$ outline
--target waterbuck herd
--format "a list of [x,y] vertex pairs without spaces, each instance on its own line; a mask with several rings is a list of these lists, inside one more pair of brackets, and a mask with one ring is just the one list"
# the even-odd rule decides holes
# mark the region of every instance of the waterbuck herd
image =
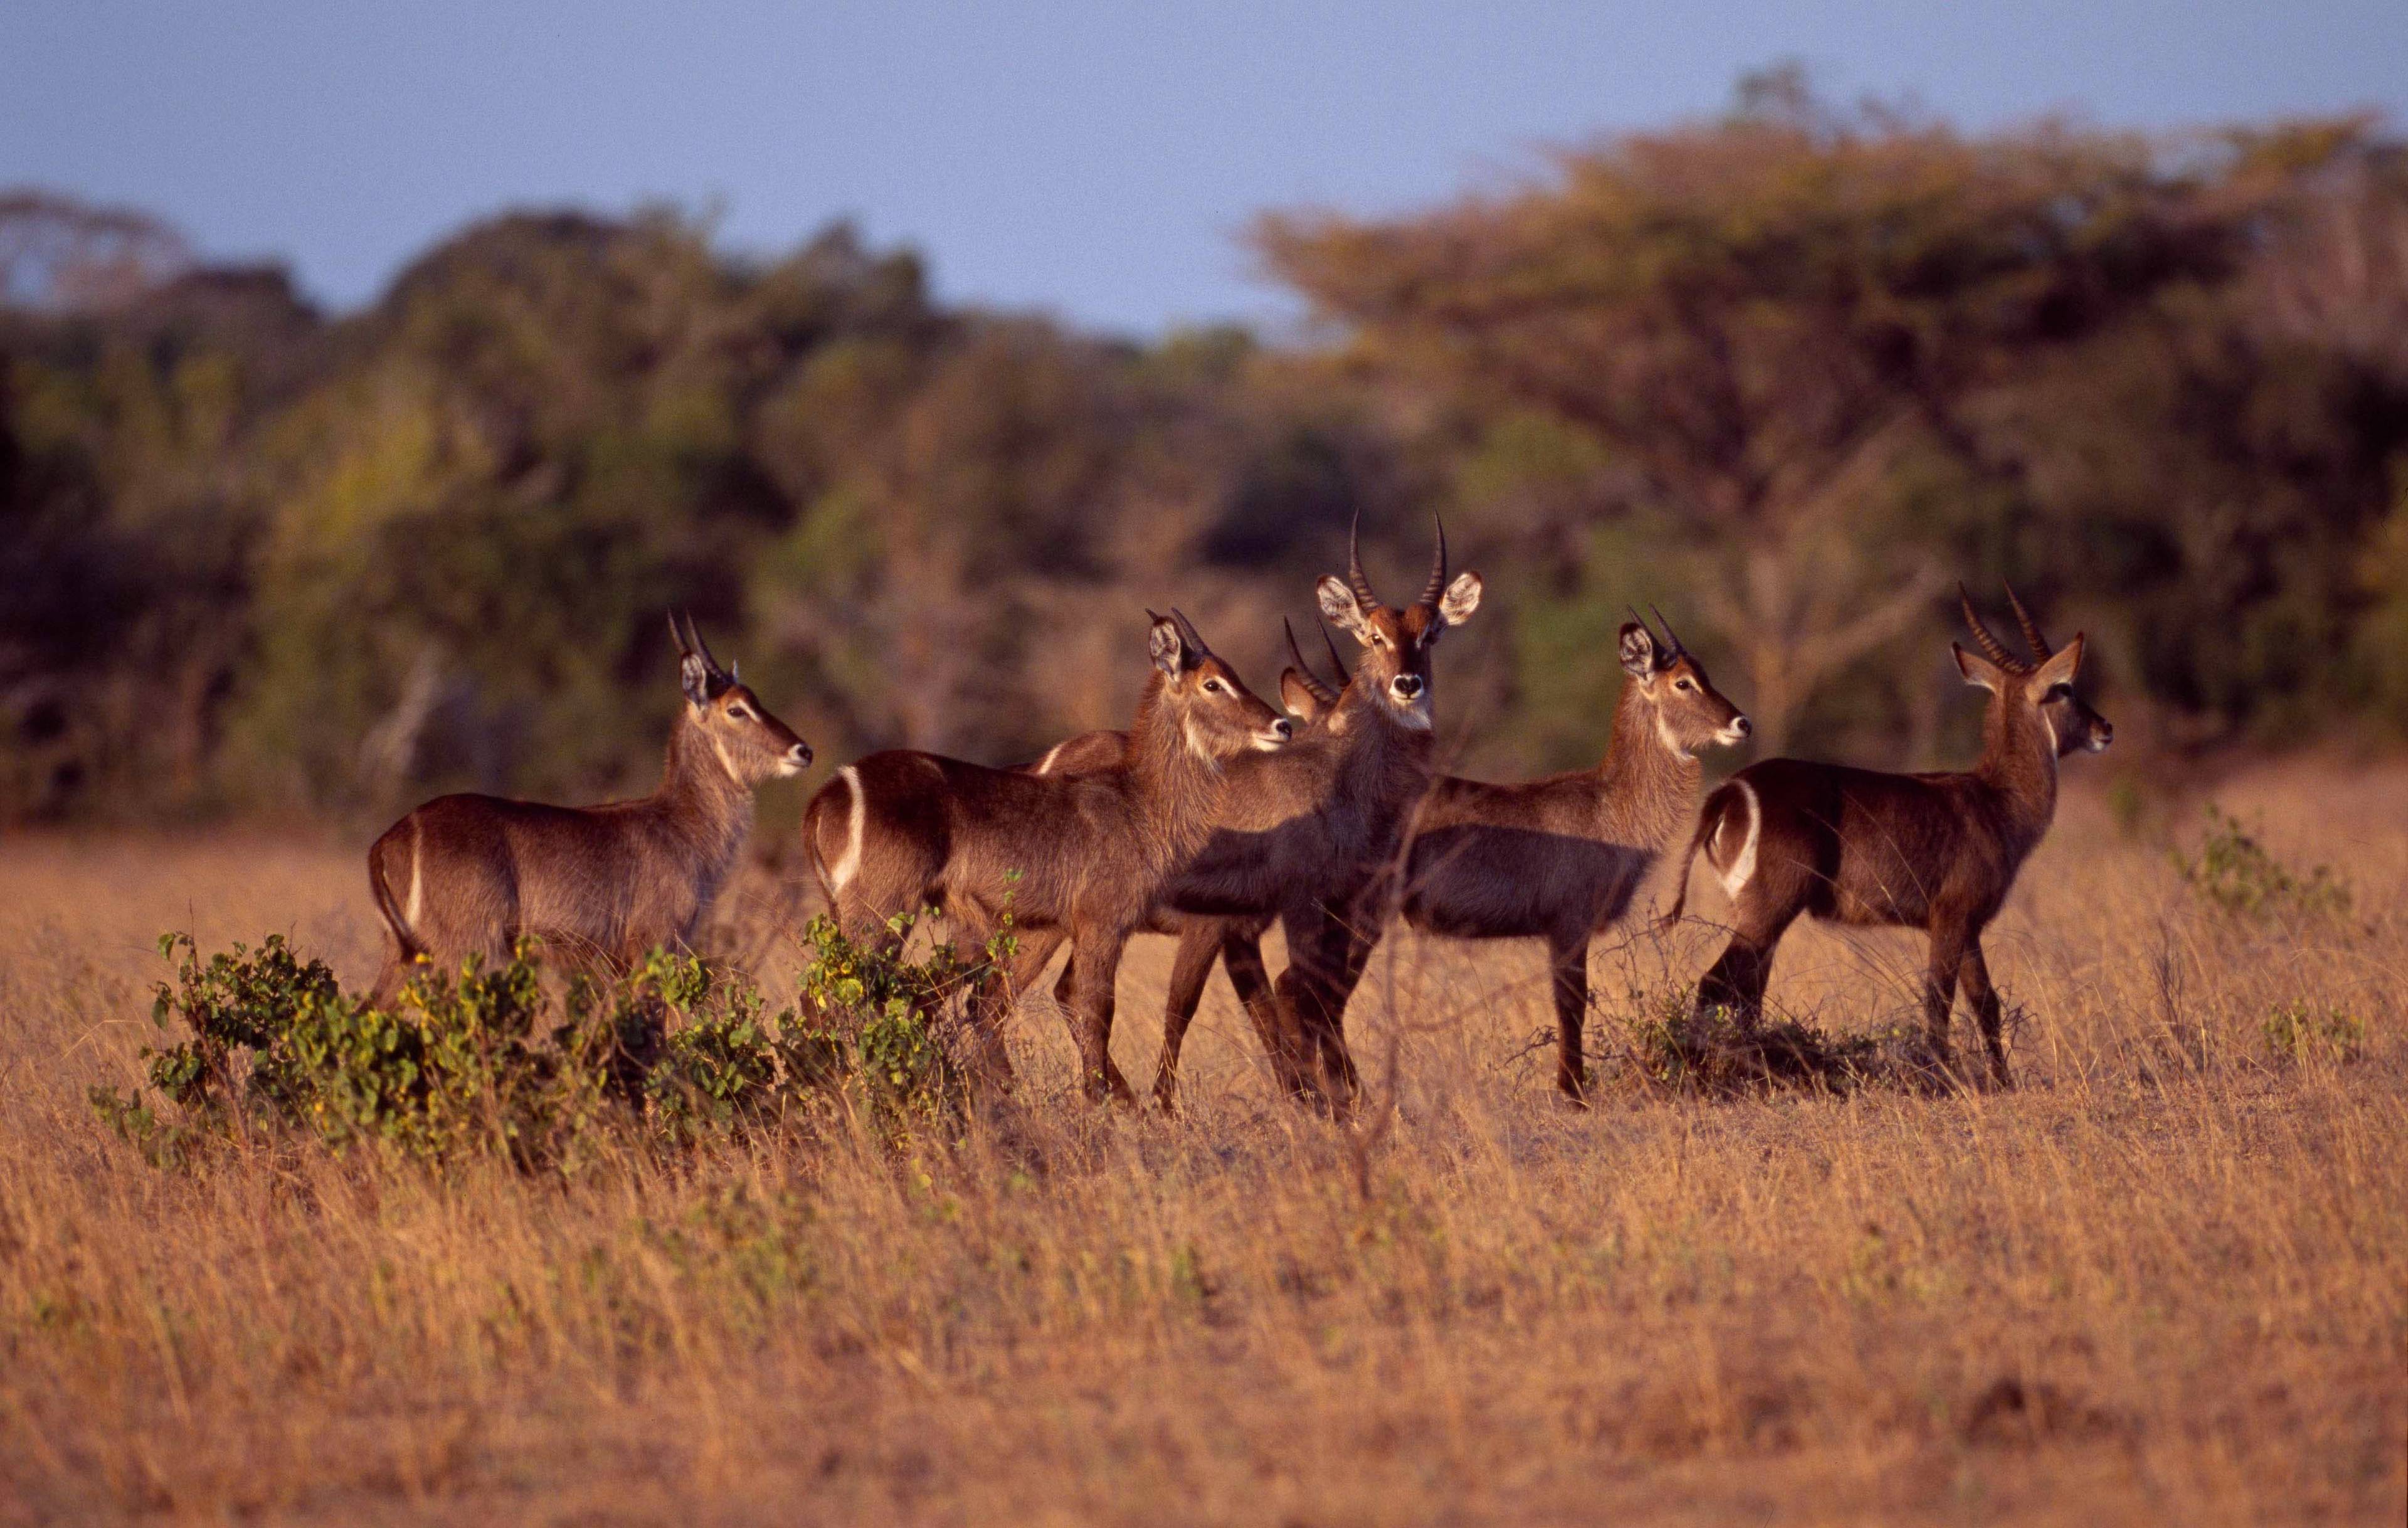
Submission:
[[[1056,993],[1068,1016],[1090,1097],[1133,1099],[1110,1050],[1117,966],[1132,934],[1154,931],[1179,939],[1153,1094],[1166,1111],[1175,1106],[1180,1049],[1213,964],[1223,967],[1285,1091],[1342,1115],[1359,1086],[1342,1027],[1347,1003],[1391,920],[1448,938],[1542,940],[1551,959],[1561,1092],[1582,1100],[1590,942],[1626,919],[1650,869],[1690,824],[1668,922],[1681,918],[1693,861],[1701,853],[1733,905],[1730,941],[1699,982],[1698,1000],[1756,1026],[1778,941],[1801,912],[1842,923],[1920,928],[1930,943],[1924,1010],[1931,1055],[1952,1071],[1948,1021],[1960,983],[1979,1022],[1992,1083],[2009,1083],[2000,1012],[1980,939],[2055,814],[2058,758],[2108,747],[2113,728],[2074,693],[2085,638],[2054,650],[2011,589],[2008,597],[2032,658],[2015,657],[1958,593],[1978,653],[1951,646],[1964,679],[1989,692],[1981,760],[1967,773],[1894,774],[1782,758],[1751,764],[1698,803],[1701,749],[1741,743],[1751,726],[1658,615],[1618,631],[1623,684],[1603,758],[1595,768],[1507,784],[1436,773],[1434,649],[1481,606],[1479,575],[1450,576],[1442,526],[1425,585],[1408,605],[1389,606],[1375,592],[1350,535],[1348,576],[1317,584],[1320,615],[1358,645],[1351,675],[1331,642],[1336,686],[1317,676],[1290,634],[1279,710],[1254,694],[1181,612],[1151,618],[1145,688],[1130,727],[1070,737],[1030,764],[996,768],[911,750],[881,750],[843,767],[810,798],[801,834],[822,893],[847,936],[893,948],[897,916],[937,908],[953,937],[982,945],[1009,916],[1017,949],[968,1021],[985,1066],[1006,1071],[997,1032],[1014,1002],[1068,945]],[[683,697],[660,788],[639,800],[580,808],[452,794],[417,807],[369,850],[371,892],[394,942],[377,992],[389,997],[413,963],[504,957],[523,936],[566,945],[617,966],[692,937],[750,833],[756,787],[808,767],[812,750],[713,658],[697,630],[672,618]],[[1277,922],[1290,959],[1274,981],[1259,945]]]

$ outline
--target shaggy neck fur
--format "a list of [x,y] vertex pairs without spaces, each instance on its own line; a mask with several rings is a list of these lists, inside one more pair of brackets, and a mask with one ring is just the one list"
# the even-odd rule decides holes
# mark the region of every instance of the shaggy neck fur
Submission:
[[[2049,726],[2038,708],[2021,704],[2005,693],[1992,693],[1985,714],[1983,756],[1972,775],[2000,793],[2017,830],[2031,843],[2043,835],[2053,819],[2057,791],[2057,750]],[[2007,684],[2021,684],[2021,677],[2009,676]]]
[[714,891],[726,875],[752,825],[754,807],[753,785],[736,778],[720,748],[688,711],[681,711],[671,733],[662,784],[644,804],[662,819],[672,834],[695,852],[705,896]]
[[1371,807],[1362,822],[1369,837],[1365,848],[1384,854],[1390,850],[1384,845],[1402,815],[1426,794],[1434,775],[1435,733],[1425,723],[1411,723],[1361,678],[1352,678],[1324,724],[1342,742],[1335,797]]
[[1669,742],[1659,723],[1657,709],[1638,680],[1626,678],[1605,753],[1597,770],[1600,825],[1607,839],[1656,853],[1695,819],[1702,768],[1694,756],[1680,752]]
[[1224,769],[1221,762],[1202,756],[1191,744],[1178,708],[1165,698],[1163,675],[1152,672],[1128,734],[1125,765],[1131,798],[1141,828],[1139,849],[1158,865],[1179,864],[1194,857],[1210,837],[1219,808]]

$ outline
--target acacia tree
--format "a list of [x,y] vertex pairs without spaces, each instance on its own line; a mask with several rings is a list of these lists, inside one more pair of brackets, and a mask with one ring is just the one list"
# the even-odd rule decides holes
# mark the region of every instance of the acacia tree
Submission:
[[1616,510],[1657,517],[1676,536],[1698,603],[1750,671],[1751,707],[1769,746],[1778,747],[1819,682],[1931,612],[1956,573],[1943,554],[1956,500],[1975,493],[1990,474],[1967,419],[1971,402],[2114,321],[2170,279],[2229,264],[2236,220],[2214,214],[2143,140],[2048,129],[1981,139],[1871,112],[1840,118],[1808,101],[1793,80],[1750,91],[1733,119],[1561,154],[1551,181],[1502,200],[1471,200],[1420,216],[1373,222],[1326,214],[1272,216],[1255,233],[1269,267],[1349,333],[1367,360],[1482,408],[1541,408],[1597,437],[1621,470]]

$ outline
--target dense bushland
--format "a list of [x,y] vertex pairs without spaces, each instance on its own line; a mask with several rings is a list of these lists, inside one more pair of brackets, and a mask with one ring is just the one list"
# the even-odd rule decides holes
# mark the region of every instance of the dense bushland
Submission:
[[1754,83],[1728,119],[1569,150],[1542,183],[1378,222],[1290,213],[1258,227],[1260,252],[1323,320],[1312,342],[1273,349],[1229,330],[1133,342],[939,302],[915,252],[874,250],[841,227],[775,257],[725,250],[693,219],[528,211],[480,223],[425,253],[368,310],[329,320],[277,272],[197,264],[155,223],[34,195],[6,200],[0,374],[0,816],[266,809],[369,815],[454,785],[589,798],[646,780],[673,693],[661,611],[687,606],[828,757],[901,743],[1001,760],[1125,713],[1143,606],[1175,597],[1257,671],[1361,510],[1377,577],[1405,578],[1437,509],[1511,616],[1450,653],[1446,707],[1486,769],[1582,762],[1602,743],[1623,604],[1658,602],[1777,745],[1906,764],[1958,756],[1973,723],[1944,662],[1954,581],[2014,577],[2055,628],[2088,628],[2100,698],[2133,741],[2186,747],[2408,721],[2408,156],[2367,121],[2259,125],[2160,141],[2057,125],[1974,136],[1899,115],[1834,113],[1779,76]]

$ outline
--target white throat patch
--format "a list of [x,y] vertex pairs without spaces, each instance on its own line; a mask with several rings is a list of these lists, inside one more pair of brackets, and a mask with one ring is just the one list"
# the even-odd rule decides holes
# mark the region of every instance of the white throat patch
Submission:
[[1694,758],[1694,753],[1682,746],[1666,718],[1659,711],[1656,718],[1656,730],[1660,742],[1664,748],[1677,758],[1684,762]]
[[1216,772],[1220,766],[1219,762],[1208,750],[1199,735],[1193,716],[1182,719],[1182,733],[1189,750],[1196,758]]

